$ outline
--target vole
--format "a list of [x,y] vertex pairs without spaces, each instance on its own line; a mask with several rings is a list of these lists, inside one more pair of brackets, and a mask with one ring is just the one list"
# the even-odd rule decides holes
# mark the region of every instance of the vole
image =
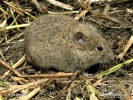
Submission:
[[27,56],[27,60],[34,65],[45,69],[49,68],[53,68],[52,67],[61,71],[68,72],[74,72],[78,70],[84,71],[86,69],[95,64],[100,63],[107,63],[113,60],[114,59],[114,55],[109,44],[100,33],[100,31],[96,29],[96,28],[89,24],[84,22],[80,22],[75,20],[71,17],[66,15],[61,15],[47,14],[49,15],[44,15],[38,18],[34,21],[32,23],[24,32],[25,34],[25,52]]

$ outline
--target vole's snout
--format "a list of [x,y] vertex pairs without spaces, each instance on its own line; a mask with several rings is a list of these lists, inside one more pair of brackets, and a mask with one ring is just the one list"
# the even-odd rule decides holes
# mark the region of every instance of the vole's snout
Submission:
[[110,58],[112,60],[116,59],[115,58],[115,56],[113,52],[111,50],[111,53],[107,54]]
[[111,52],[106,52],[105,56],[104,54],[103,56],[100,60],[99,64],[100,63],[109,63],[115,59],[115,55],[114,55],[113,51],[109,51]]

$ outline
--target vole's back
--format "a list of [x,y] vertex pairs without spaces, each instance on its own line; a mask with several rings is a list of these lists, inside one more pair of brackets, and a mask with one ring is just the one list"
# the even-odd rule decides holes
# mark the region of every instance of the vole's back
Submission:
[[[105,40],[105,39],[98,34],[96,29],[93,27],[89,25],[84,23],[80,23],[72,18],[64,15],[47,15],[40,17],[31,24],[25,31],[25,51],[27,55],[27,60],[32,63],[36,66],[39,66],[43,68],[48,68],[53,67],[57,69],[62,71],[73,72],[77,70],[84,70],[94,64],[99,62],[102,56],[106,54],[106,52],[108,52],[112,53],[112,52]],[[99,45],[103,48],[106,50],[100,52],[101,54],[95,50]]]

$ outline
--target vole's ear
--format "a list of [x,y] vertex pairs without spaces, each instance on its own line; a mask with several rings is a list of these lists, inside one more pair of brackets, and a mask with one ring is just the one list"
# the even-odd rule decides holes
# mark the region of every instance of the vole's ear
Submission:
[[81,44],[85,42],[85,37],[83,33],[82,32],[78,32],[75,34],[75,37],[76,41],[79,41],[77,42]]

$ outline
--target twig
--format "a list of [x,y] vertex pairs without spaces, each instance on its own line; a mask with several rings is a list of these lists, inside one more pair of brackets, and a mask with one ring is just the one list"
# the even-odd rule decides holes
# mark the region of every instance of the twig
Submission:
[[19,100],[29,100],[36,94],[41,90],[41,87],[39,86],[36,88],[31,92],[27,95],[25,96],[20,97]]
[[33,86],[37,86],[38,84],[45,83],[49,81],[49,79],[40,79],[42,80],[35,81],[27,84],[21,85],[11,85],[9,89],[5,90],[3,90],[2,89],[1,94],[5,94],[6,95],[5,93],[7,93],[7,91],[11,93],[15,93],[23,89],[25,89]]
[[61,2],[54,0],[47,0],[47,1],[56,6],[58,6],[68,10],[73,10],[73,7],[69,5],[61,3]]
[[6,1],[3,1],[3,2],[13,9],[18,13],[22,15],[25,15],[23,13],[25,12],[21,9],[16,8],[15,6],[10,3]]
[[103,12],[104,15],[107,15],[109,8],[110,10],[110,5],[108,4],[106,4],[106,6]]
[[118,56],[119,59],[121,60],[129,48],[130,48],[133,43],[133,37],[132,35],[124,49],[123,50]]
[[82,11],[80,11],[82,12],[73,19],[78,20],[81,18],[81,17],[86,15],[86,13],[91,11],[92,9],[90,5],[91,5],[91,2],[87,1],[89,2],[84,2],[83,0],[79,0],[79,1],[83,7],[84,8],[86,9]]
[[117,23],[122,24],[124,23],[119,20],[112,17],[108,15],[105,15],[97,11],[92,10],[91,13],[96,14],[94,15],[98,16],[102,18],[106,18]]
[[89,10],[85,10],[83,11],[73,19],[78,20],[83,16],[85,16],[85,15],[88,11]]
[[5,62],[0,59],[0,63],[2,64],[9,69],[10,69],[9,71],[5,72],[5,74],[0,78],[3,78],[9,74],[10,73],[10,70],[15,73],[17,76],[21,76],[21,74],[16,70],[14,69],[16,68],[23,63],[26,58],[26,55],[24,55],[20,60],[11,67]]
[[43,10],[41,6],[38,2],[37,0],[31,0],[32,3],[34,3],[39,11],[39,12],[43,12]]
[[129,1],[131,0],[91,0],[92,3],[99,2],[119,2],[120,3]]
[[4,65],[5,67],[9,69],[13,72],[18,76],[22,76],[20,73],[13,68],[8,65],[7,63],[0,59],[0,64]]
[[26,75],[20,76],[23,78],[59,78],[66,77],[70,77],[74,75],[73,73],[58,73],[56,74],[48,74],[34,75]]
[[[126,100],[132,100],[131,97],[129,96],[129,94],[126,89],[123,88],[121,88],[122,90],[126,94],[121,96],[125,96]],[[126,95],[126,96],[125,95]]]

